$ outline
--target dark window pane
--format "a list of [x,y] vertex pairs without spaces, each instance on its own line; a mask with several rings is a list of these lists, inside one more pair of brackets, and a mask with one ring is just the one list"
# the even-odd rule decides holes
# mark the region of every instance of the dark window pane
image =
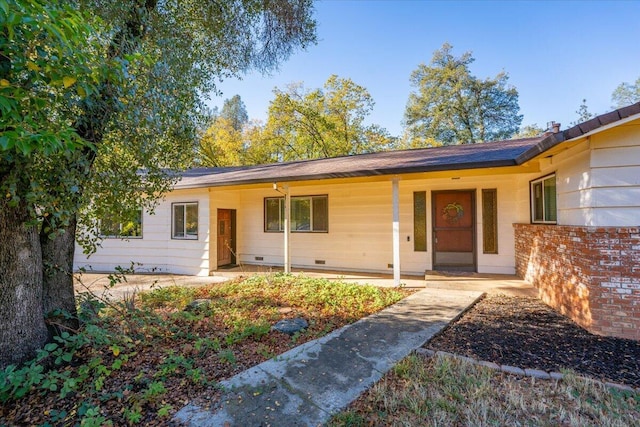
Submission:
[[185,204],[186,212],[186,236],[197,236],[198,230],[198,204]]
[[100,222],[100,235],[106,237],[115,237],[119,235],[120,227],[120,223],[116,222],[109,219],[102,219]]
[[545,221],[554,222],[557,220],[556,191],[556,187],[555,176],[554,176],[544,180],[544,209]]
[[311,198],[291,198],[291,231],[311,231]]
[[185,227],[184,205],[180,204],[173,205],[174,223],[173,237],[185,237],[184,231]]
[[126,222],[122,223],[120,230],[120,235],[124,237],[142,237],[142,210],[138,210],[134,215],[134,218]]
[[414,251],[427,251],[426,216],[426,191],[414,192],[413,219],[414,217]]
[[313,231],[328,231],[328,199],[325,195],[320,197],[313,197]]
[[537,182],[533,184],[532,189],[533,195],[532,195],[534,207],[533,212],[533,221],[544,221],[544,215],[543,196],[542,191],[543,187],[541,182]]
[[277,198],[271,198],[265,200],[265,231],[282,231],[282,223],[284,212],[284,207],[281,199]]

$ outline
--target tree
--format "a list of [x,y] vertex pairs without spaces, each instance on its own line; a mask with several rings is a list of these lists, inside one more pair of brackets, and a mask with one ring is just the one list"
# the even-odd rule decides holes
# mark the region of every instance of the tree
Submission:
[[217,115],[217,109],[210,113],[209,126],[203,133],[199,143],[197,165],[215,167],[234,166],[245,164],[245,149],[243,141],[244,126],[249,122],[246,108],[239,95],[235,95],[230,99],[225,99],[221,112]]
[[513,139],[528,138],[536,137],[542,135],[546,130],[539,126],[535,122],[534,124],[528,125],[521,127],[519,131],[514,136],[513,134]]
[[570,124],[570,126],[574,126],[575,125],[586,121],[594,117],[594,114],[590,112],[588,108],[586,99],[583,99],[576,113],[578,115],[578,119]]
[[[77,190],[77,178],[83,171],[84,164],[79,155],[83,150],[90,150],[90,142],[80,138],[69,117],[77,112],[79,100],[99,90],[97,82],[109,78],[109,68],[94,54],[100,47],[83,15],[69,7],[54,2],[48,5],[36,2],[0,1],[0,20],[3,30],[0,34],[0,106],[2,112],[0,127],[0,272],[0,310],[3,314],[0,325],[0,368],[10,362],[23,360],[40,347],[48,335],[44,320],[48,294],[44,287],[45,267],[52,257],[42,252],[43,236],[52,237],[52,225],[69,224],[70,220],[65,211],[69,197],[61,199],[60,192],[72,197]],[[77,160],[76,168],[60,169],[64,159]]]
[[221,112],[220,117],[228,121],[236,131],[241,131],[243,127],[248,121],[248,115],[244,104],[239,95],[235,95],[230,99],[225,99]]
[[374,102],[367,90],[350,79],[344,79],[332,74],[328,79],[323,88],[307,91],[301,83],[290,85],[286,90],[274,89],[275,99],[270,103],[268,120],[266,126],[266,139],[274,158],[280,161],[320,158],[364,153],[389,149],[393,142],[386,130],[375,125],[365,125],[365,120],[374,106]]
[[623,82],[616,88],[612,94],[612,101],[615,103],[614,108],[620,108],[640,101],[640,76],[634,84]]
[[[235,76],[248,69],[271,70],[297,48],[316,41],[311,1],[285,1],[258,3],[248,0],[213,3],[145,0],[114,2],[83,0],[77,2],[0,0],[0,21],[4,26],[0,38],[0,106],[2,113],[0,150],[0,270],[11,273],[0,275],[2,290],[0,298],[0,367],[27,359],[47,338],[44,315],[62,309],[74,314],[72,271],[76,225],[80,219],[79,241],[95,244],[96,225],[100,217],[124,218],[140,206],[153,208],[157,196],[170,187],[176,175],[166,171],[187,165],[204,107],[199,95],[215,90],[215,78]],[[62,320],[57,326],[74,328]]]
[[234,123],[230,120],[221,116],[214,120],[210,127],[205,131],[200,141],[199,156],[201,166],[213,167],[236,166],[244,164],[243,147],[243,135],[242,131],[235,128]]
[[507,86],[508,76],[505,72],[501,72],[493,78],[481,79],[471,75],[469,66],[474,60],[470,51],[459,57],[452,55],[452,46],[445,43],[441,49],[435,52],[429,65],[422,64],[411,74],[410,81],[416,91],[410,94],[405,114],[405,124],[411,137],[428,141],[434,139],[445,144],[461,144],[482,142],[492,140],[507,139],[517,132],[522,119],[518,112],[518,93],[514,86]]

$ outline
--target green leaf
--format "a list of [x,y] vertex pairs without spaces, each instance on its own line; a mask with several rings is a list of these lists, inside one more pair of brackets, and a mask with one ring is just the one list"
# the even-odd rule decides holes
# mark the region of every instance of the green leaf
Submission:
[[13,147],[13,140],[5,135],[1,136],[0,137],[0,148],[2,148],[2,150],[7,150]]
[[20,139],[14,143],[16,147],[23,155],[28,156],[32,151],[34,147],[31,146],[28,141],[27,141],[23,139]]
[[69,76],[65,76],[62,80],[63,80],[63,84],[65,88],[68,88],[74,84],[77,80],[77,78]]
[[9,113],[13,108],[14,102],[8,98],[4,97],[5,96],[0,96],[0,107],[5,113]]
[[0,0],[0,12],[3,12],[0,15],[1,22],[6,21],[6,19],[9,13],[9,5],[7,1],[5,0]]
[[49,343],[45,345],[44,349],[49,352],[52,352],[58,348],[58,344],[54,343]]

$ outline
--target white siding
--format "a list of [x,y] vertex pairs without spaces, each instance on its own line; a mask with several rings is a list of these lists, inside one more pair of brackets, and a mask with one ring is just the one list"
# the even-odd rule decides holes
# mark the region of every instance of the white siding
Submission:
[[[403,274],[421,274],[432,268],[431,191],[465,189],[476,190],[476,205],[478,256],[478,272],[514,274],[514,263],[513,222],[528,222],[528,192],[518,191],[527,186],[529,178],[510,175],[463,177],[457,180],[446,179],[400,180],[400,232],[401,268]],[[291,186],[291,196],[328,194],[329,212],[329,233],[291,233],[292,265],[299,268],[319,268],[377,272],[392,272],[388,265],[392,263],[392,198],[391,179],[377,182]],[[264,265],[283,265],[283,234],[264,232],[264,198],[282,196],[266,183],[263,188],[244,189],[240,191],[215,188],[211,190],[211,211],[215,212],[217,208],[237,208],[237,250],[240,263]],[[481,188],[496,188],[498,192],[499,254],[482,254],[482,239]],[[415,252],[413,248],[413,191],[427,191],[427,252]],[[316,260],[324,261],[324,264],[316,264]]]
[[[209,199],[208,190],[184,190],[172,192],[156,207],[154,215],[143,212],[143,235],[142,239],[123,240],[119,239],[104,239],[96,253],[87,258],[77,245],[74,262],[76,268],[84,267],[90,270],[105,272],[114,271],[117,266],[128,268],[132,262],[136,264],[134,267],[137,272],[169,272],[177,274],[200,275],[209,275]],[[171,239],[171,204],[180,202],[198,202],[198,240]]]
[[558,214],[558,224],[565,225],[592,226],[637,226],[640,222],[640,122],[636,121],[591,136],[575,147],[554,156],[550,162],[544,162],[541,176],[555,171],[557,180]]
[[591,168],[591,187],[592,191],[591,202],[593,212],[591,225],[612,226],[640,226],[640,121],[635,121],[625,125],[594,135],[591,139],[592,149],[590,162]]

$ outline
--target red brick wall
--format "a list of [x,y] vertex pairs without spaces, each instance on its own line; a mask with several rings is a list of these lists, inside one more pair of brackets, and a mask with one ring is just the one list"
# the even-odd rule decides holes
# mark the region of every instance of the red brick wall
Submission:
[[590,227],[547,225],[514,224],[515,231],[516,273],[539,289],[540,299],[594,333],[640,340],[640,227]]

